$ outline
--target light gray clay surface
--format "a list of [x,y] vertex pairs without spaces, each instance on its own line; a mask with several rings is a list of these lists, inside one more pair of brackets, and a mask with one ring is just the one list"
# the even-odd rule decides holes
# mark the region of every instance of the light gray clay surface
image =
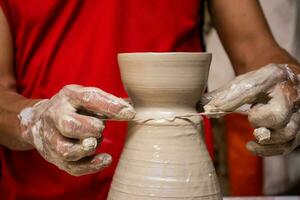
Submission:
[[128,53],[118,55],[122,80],[132,101],[137,113],[134,120],[129,122],[127,139],[113,179],[108,200],[137,200],[180,199],[221,199],[219,186],[215,171],[202,137],[203,133],[202,120],[201,116],[177,117],[189,113],[196,113],[195,107],[198,100],[200,100],[206,85],[209,67],[211,60],[211,54],[207,53]]

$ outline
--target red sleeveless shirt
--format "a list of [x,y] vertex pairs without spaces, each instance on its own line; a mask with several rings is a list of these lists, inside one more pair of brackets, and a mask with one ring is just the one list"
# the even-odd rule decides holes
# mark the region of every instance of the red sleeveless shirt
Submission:
[[[12,31],[15,53],[15,69],[18,92],[29,98],[49,98],[61,89],[64,85],[75,84],[98,87],[119,97],[127,97],[121,82],[116,56],[118,52],[136,52],[201,51],[201,29],[200,24],[201,0],[153,0],[149,1],[135,0],[28,0],[0,0],[0,4],[6,15]],[[112,166],[99,173],[78,177],[71,176],[44,160],[35,150],[29,151],[12,151],[3,147],[1,151],[1,180],[0,199],[106,199],[110,184],[125,138],[126,123],[109,123],[104,133],[104,140],[98,151],[110,153],[114,160]]]

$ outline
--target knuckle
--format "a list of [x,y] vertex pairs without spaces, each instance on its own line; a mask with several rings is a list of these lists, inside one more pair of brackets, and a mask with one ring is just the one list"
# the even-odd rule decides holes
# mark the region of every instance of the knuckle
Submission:
[[261,117],[255,110],[251,109],[248,114],[248,119],[250,123],[256,127],[258,127],[260,122],[261,122]]
[[75,119],[68,115],[65,115],[61,116],[58,120],[58,125],[61,132],[66,133],[66,134],[71,133],[75,130],[80,126],[79,121],[78,123]]
[[288,74],[287,75],[287,70],[283,67],[277,64],[270,64],[266,67],[269,67],[272,72],[274,73],[271,73],[277,77],[277,78],[286,79]]
[[53,124],[57,122],[55,121],[59,118],[55,117],[57,116],[56,109],[50,108],[48,108],[48,109],[44,111],[41,115],[41,118],[45,120],[48,124]]
[[52,116],[51,113],[47,112],[44,112],[41,116],[41,118],[45,119],[45,121],[49,122],[53,122],[54,121]]
[[76,161],[82,158],[82,157],[83,156],[78,153],[70,152],[66,151],[65,153],[61,154],[61,159],[65,161]]
[[289,141],[295,138],[296,136],[296,132],[298,131],[294,130],[289,131],[291,130],[285,130],[283,131],[282,131],[280,135],[282,139],[282,140],[287,141]]
[[288,119],[288,112],[282,109],[276,109],[274,110],[269,112],[269,117],[273,119],[274,119],[275,126],[276,125],[281,126],[287,123]]
[[44,127],[43,134],[42,132],[43,138],[43,140],[45,144],[46,145],[52,148],[52,149],[56,148],[57,144],[58,143],[60,142],[59,135],[59,134],[56,130],[55,128],[51,127]]
[[92,119],[94,120],[90,122],[90,124],[92,131],[93,131],[98,134],[101,134],[99,135],[100,137],[103,130],[104,130],[105,126],[103,122],[104,121],[102,121],[98,119]]
[[71,90],[81,88],[82,86],[75,84],[68,84],[70,85],[66,85],[61,89],[64,90]]
[[69,150],[63,149],[62,149],[58,147],[56,150],[56,152],[59,158],[63,160],[67,160],[68,157],[69,159],[69,155],[70,155],[68,151]]
[[72,94],[78,92],[79,90],[80,92],[83,87],[79,85],[73,84],[69,84],[71,85],[66,85],[59,91],[58,96],[72,96]]
[[56,152],[58,155],[62,160],[66,160],[70,159],[74,157],[74,150],[73,146],[74,146],[73,144],[62,141],[58,141],[56,147]]
[[58,95],[63,95],[69,91],[70,89],[69,90],[70,85],[66,85],[62,87],[62,88],[58,93]]
[[264,110],[264,113],[260,112],[256,112],[255,110],[250,110],[248,117],[249,120],[251,124],[252,124],[256,127],[276,128],[282,127],[286,125],[288,121],[289,117],[288,116],[289,113],[281,109],[276,109],[272,110]]
[[75,158],[74,154],[69,154],[71,153],[67,151],[63,153],[61,153],[61,155],[62,159],[67,161],[70,160],[74,160]]
[[61,118],[57,120],[57,127],[61,133],[63,135],[67,137],[73,137],[77,138],[88,137],[101,137],[103,131],[105,127],[104,123],[100,120],[95,118],[80,120],[69,115],[65,115],[60,117]]
[[257,118],[256,114],[250,110],[248,116],[248,120],[249,120],[251,124],[256,124]]
[[103,97],[102,93],[98,90],[100,89],[90,87],[88,88],[83,88],[85,89],[81,91],[81,96],[80,94],[81,101],[85,103],[89,103],[98,101],[102,101],[101,100]]
[[75,148],[75,150],[71,147],[67,148],[66,148],[64,152],[63,150],[60,154],[63,160],[68,161],[74,161],[78,160],[82,157],[81,153],[77,150]]

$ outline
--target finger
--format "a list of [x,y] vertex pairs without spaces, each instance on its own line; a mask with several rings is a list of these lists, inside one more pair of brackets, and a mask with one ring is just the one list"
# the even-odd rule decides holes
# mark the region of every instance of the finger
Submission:
[[86,138],[81,141],[81,143],[83,150],[87,152],[92,150],[94,154],[94,149],[95,151],[97,147],[98,145],[99,144],[100,144],[102,140],[102,137],[98,139],[91,137],[87,138]]
[[297,112],[293,114],[290,120],[286,126],[282,129],[276,130],[271,133],[270,129],[266,131],[265,132],[266,128],[259,128],[254,130],[254,134],[256,137],[256,138],[260,144],[280,144],[288,142],[295,138],[299,129],[300,123],[300,113],[298,112]]
[[271,144],[267,145],[259,144],[258,143],[254,141],[249,141],[246,146],[248,150],[252,152],[254,154],[260,156],[272,156],[285,154],[290,152],[294,149],[290,148],[292,147],[292,142],[290,142],[282,144]]
[[276,129],[284,127],[287,123],[293,111],[293,108],[298,100],[298,93],[297,91],[290,82],[286,82],[277,85],[269,94],[270,99],[267,104],[257,104],[249,111],[248,118],[251,123],[254,127],[264,127],[272,129]]
[[254,130],[253,134],[258,142],[258,143],[263,144],[267,143],[266,142],[266,141],[270,141],[271,137],[271,130],[268,129],[264,127],[262,127],[258,128],[254,129]]
[[89,156],[95,153],[98,144],[96,138],[87,138],[81,141],[77,140],[74,140],[64,137],[58,133],[54,133],[56,134],[46,134],[45,137],[45,141],[48,151],[51,151],[55,156],[56,157],[61,160],[72,161],[76,161],[81,159],[87,156]]
[[82,115],[75,113],[66,113],[54,119],[56,122],[55,124],[57,129],[59,130],[62,135],[69,138],[82,139],[90,137],[100,138],[102,134],[102,132],[105,127],[103,121],[94,117],[93,117]]
[[72,175],[77,176],[85,175],[94,173],[98,172],[107,167],[111,164],[112,160],[112,158],[109,154],[103,153],[102,154],[98,154],[92,157],[88,157],[80,160],[76,162],[67,162],[65,165],[66,171]]
[[131,119],[135,116],[135,111],[131,105],[122,99],[105,92],[97,88],[91,87],[84,87],[77,85],[68,85],[63,88],[62,94],[67,96],[72,105],[73,105],[77,108],[82,108],[95,113],[102,114],[110,118],[121,119]]
[[97,140],[96,138],[87,138],[81,141],[78,141],[75,143],[71,141],[62,141],[62,143],[57,143],[56,149],[58,154],[64,159],[62,160],[71,161],[75,161],[79,160],[83,158],[94,154],[98,145]]
[[274,85],[279,82],[287,79],[287,73],[282,66],[271,64],[254,71],[250,72],[239,76],[222,88],[216,91],[209,93],[205,95],[204,100],[209,101],[209,103],[205,105],[204,109],[211,112],[220,111],[232,111],[236,109],[245,104],[250,104],[256,102],[257,98],[265,93]]

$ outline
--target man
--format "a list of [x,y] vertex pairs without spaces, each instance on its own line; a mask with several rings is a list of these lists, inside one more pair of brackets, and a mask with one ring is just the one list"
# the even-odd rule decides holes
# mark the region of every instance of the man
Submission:
[[[299,166],[296,158],[300,158],[294,150],[293,154],[267,157],[263,158],[254,156],[245,148],[245,144],[254,136],[252,135],[253,129],[248,120],[246,114],[240,114],[234,113],[225,116],[226,128],[226,141],[228,164],[228,170],[230,186],[230,194],[235,196],[256,195],[266,194],[271,195],[281,194],[294,183],[298,181]],[[300,30],[300,17],[299,13],[300,9],[300,1],[296,0],[271,0],[259,0],[260,3],[275,39],[281,47],[288,51],[295,58],[300,62],[300,42],[299,38]],[[207,50],[213,53],[214,58],[211,65],[208,83],[208,90],[211,91],[224,85],[235,77],[231,64],[220,42],[215,30],[213,29],[209,34],[206,40],[207,46]],[[226,73],[219,73],[221,65]],[[253,187],[248,187],[250,183]],[[292,161],[289,164],[288,160]]]
[[[125,129],[124,123],[108,123],[102,136],[104,125],[101,116],[112,118],[130,120],[136,112],[127,102],[114,96],[125,98],[126,94],[122,86],[116,61],[117,52],[168,51],[202,51],[199,26],[200,19],[201,1],[193,0],[138,1],[134,0],[112,1],[65,1],[55,0],[37,1],[1,0],[0,43],[0,82],[1,86],[0,97],[0,143],[4,146],[1,155],[1,199],[105,199],[108,191],[110,182],[124,141]],[[249,112],[249,119],[257,128],[255,132],[261,144],[253,142],[249,144],[249,149],[260,155],[269,155],[291,151],[298,143],[297,138],[299,115],[296,105],[298,101],[298,63],[276,44],[268,28],[258,3],[252,0],[215,0],[210,3],[218,31],[237,73],[241,74],[254,70],[258,70],[238,77],[225,88],[207,95],[204,102],[208,111],[230,111],[246,103],[254,103],[253,109]],[[81,177],[74,177],[66,173],[77,176],[89,174]]]

